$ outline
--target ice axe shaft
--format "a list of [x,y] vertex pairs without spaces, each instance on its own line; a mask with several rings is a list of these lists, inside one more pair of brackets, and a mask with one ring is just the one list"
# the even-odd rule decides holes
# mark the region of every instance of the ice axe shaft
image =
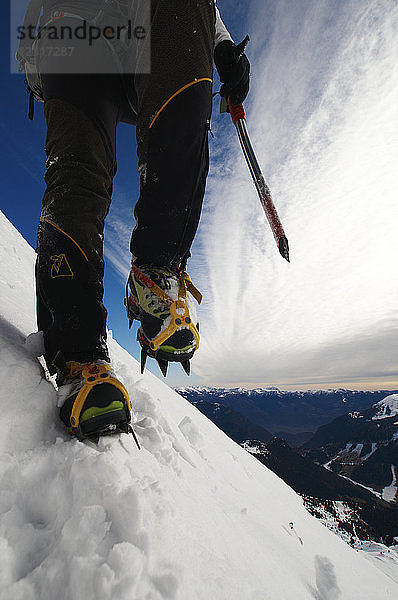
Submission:
[[249,136],[246,125],[244,108],[242,104],[234,106],[228,99],[228,105],[232,120],[237,129],[238,135],[243,152],[264,210],[278,247],[281,256],[290,262],[288,241],[284,231],[276,209],[272,199],[271,192],[265,180],[253,149]]

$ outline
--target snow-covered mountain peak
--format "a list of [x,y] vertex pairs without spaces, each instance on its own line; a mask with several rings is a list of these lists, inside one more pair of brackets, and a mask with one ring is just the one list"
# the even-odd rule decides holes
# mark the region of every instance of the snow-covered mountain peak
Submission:
[[2,305],[0,324],[0,499],[0,599],[47,600],[251,600],[339,600],[392,599],[398,597],[398,584],[331,532],[305,510],[301,498],[266,467],[221,432],[195,408],[148,371],[142,377],[138,363],[110,337],[109,343],[114,369],[131,394],[136,431],[143,449],[138,452],[131,435],[102,438],[98,446],[70,439],[59,421],[54,388],[42,378],[39,364],[24,343],[25,335],[34,329],[32,274],[34,253],[12,227],[2,219],[1,251],[8,262],[0,261]]
[[393,417],[398,415],[398,394],[395,394],[388,396],[374,405],[374,408],[379,410],[372,418],[374,420],[378,420],[386,418]]

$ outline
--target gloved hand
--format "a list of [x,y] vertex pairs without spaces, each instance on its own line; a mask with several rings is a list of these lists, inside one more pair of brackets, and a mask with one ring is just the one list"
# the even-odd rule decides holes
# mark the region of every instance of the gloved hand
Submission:
[[246,37],[240,44],[236,45],[231,40],[224,40],[217,45],[214,52],[214,61],[221,80],[223,84],[220,91],[221,96],[228,98],[230,96],[232,105],[237,105],[242,103],[248,94],[249,86],[250,64],[244,52],[249,39],[247,35]]

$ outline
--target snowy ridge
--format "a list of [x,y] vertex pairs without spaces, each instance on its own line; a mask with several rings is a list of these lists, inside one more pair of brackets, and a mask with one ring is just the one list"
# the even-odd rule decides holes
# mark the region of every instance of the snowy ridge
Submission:
[[[98,447],[69,438],[57,416],[55,389],[41,377],[40,366],[24,343],[25,334],[34,330],[32,277],[34,253],[15,231],[0,219],[2,253],[8,252],[8,264],[1,263],[2,296],[0,328],[0,596],[1,600],[144,600],[310,600],[367,600],[397,598],[398,584],[328,530],[304,509],[301,498],[264,466],[228,438],[192,406],[149,372],[141,376],[138,363],[110,337],[109,343],[114,369],[129,391],[134,409],[135,429],[143,448],[139,453],[130,435],[101,439]],[[288,525],[294,523],[294,536]]]
[[[184,393],[195,392],[199,394],[217,393],[217,395],[226,394],[235,394],[246,393],[249,395],[262,395],[267,393],[276,394],[283,396],[291,393],[290,391],[282,390],[277,387],[273,386],[251,388],[239,387],[235,387],[227,388],[223,387],[201,386],[179,386],[174,389],[179,393]],[[327,389],[309,389],[295,390],[295,393],[300,394],[313,395],[315,396],[320,393],[325,394],[332,394],[349,392],[351,394],[361,394],[361,390],[353,390],[342,388],[331,388]],[[342,397],[342,402],[345,403],[346,399]],[[370,391],[369,393],[374,393],[374,391]]]
[[371,419],[376,420],[393,417],[398,415],[398,394],[394,394],[387,397],[374,405],[374,408],[378,408],[379,412]]

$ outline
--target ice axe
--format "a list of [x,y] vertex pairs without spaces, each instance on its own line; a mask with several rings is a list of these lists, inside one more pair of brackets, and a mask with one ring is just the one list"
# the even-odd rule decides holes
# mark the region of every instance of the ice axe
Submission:
[[[253,149],[246,126],[245,113],[243,104],[233,105],[229,99],[222,98],[221,103],[221,112],[230,112],[233,123],[237,130],[241,146],[261,202],[278,247],[281,256],[290,262],[288,241],[273,202],[270,189],[265,180]],[[236,60],[238,60],[244,51],[249,39],[248,35],[236,49],[240,49]]]

